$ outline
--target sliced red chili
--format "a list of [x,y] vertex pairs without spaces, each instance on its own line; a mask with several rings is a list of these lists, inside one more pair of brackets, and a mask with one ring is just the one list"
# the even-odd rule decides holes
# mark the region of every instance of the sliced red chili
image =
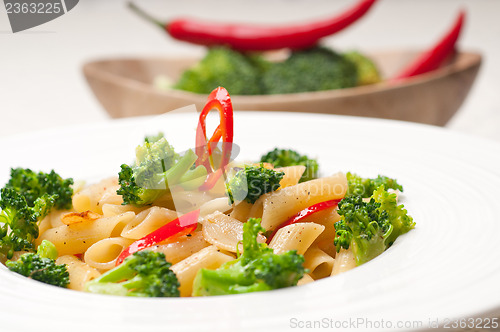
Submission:
[[391,81],[396,81],[422,74],[439,68],[451,55],[455,53],[455,46],[463,26],[465,18],[465,11],[461,11],[452,27],[438,42],[429,49],[423,52],[412,62],[401,70]]
[[376,0],[360,0],[353,6],[341,13],[331,17],[313,22],[283,26],[270,26],[250,24],[232,24],[213,22],[204,22],[193,19],[176,19],[165,24],[147,14],[133,4],[129,4],[132,10],[148,20],[164,28],[173,38],[190,43],[208,46],[223,45],[242,51],[259,51],[274,50],[283,48],[304,49],[316,45],[320,39],[338,32],[351,25],[368,12]]
[[152,246],[167,240],[174,240],[178,237],[192,233],[197,227],[197,223],[200,211],[199,209],[185,214],[161,227],[142,238],[134,242],[122,251],[116,261],[116,265],[121,264],[125,258],[134,253]]
[[278,226],[268,238],[266,243],[270,243],[272,239],[275,235],[279,229],[299,222],[305,218],[317,212],[330,208],[337,206],[341,199],[332,200],[321,202],[308,207],[302,210],[292,217],[287,221]]
[[[204,185],[200,186],[200,190],[208,190],[212,188],[222,174],[222,171],[218,172],[218,170],[222,170],[229,163],[231,156],[233,140],[233,110],[231,100],[229,94],[226,89],[221,86],[212,91],[208,98],[207,102],[200,114],[196,135],[196,151],[198,158],[195,165],[204,165],[209,175]],[[210,139],[207,139],[206,130],[206,119],[211,110],[215,109],[219,112],[220,122]],[[213,149],[222,138],[222,157],[219,165],[214,165],[211,160]]]

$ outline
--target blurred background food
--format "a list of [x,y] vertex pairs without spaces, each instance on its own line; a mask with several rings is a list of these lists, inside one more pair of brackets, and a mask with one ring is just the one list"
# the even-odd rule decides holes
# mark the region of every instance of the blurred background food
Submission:
[[[81,3],[68,15],[38,28],[14,35],[5,33],[0,36],[5,46],[4,60],[1,65],[3,77],[1,81],[3,91],[10,91],[4,98],[8,111],[3,110],[5,120],[12,122],[22,121],[29,117],[35,121],[25,121],[25,130],[76,122],[90,122],[109,117],[92,96],[79,71],[82,64],[94,59],[147,58],[193,58],[202,59],[206,53],[206,47],[180,42],[170,37],[158,28],[143,21],[128,9],[125,1],[105,1],[88,0]],[[446,126],[493,137],[498,130],[499,116],[496,110],[500,107],[495,88],[498,66],[493,59],[500,51],[492,42],[499,31],[494,14],[500,7],[498,3],[485,0],[464,1],[444,0],[429,2],[418,2],[406,0],[380,0],[362,19],[343,31],[322,40],[322,46],[342,55],[351,50],[356,50],[361,54],[370,56],[379,68],[382,75],[388,66],[371,55],[381,51],[407,54],[428,48],[435,41],[450,27],[460,8],[467,7],[467,20],[459,44],[461,50],[479,51],[486,55],[483,70],[469,98]],[[285,24],[311,20],[339,12],[353,5],[357,1],[288,1],[284,0],[247,2],[218,0],[214,2],[191,0],[186,2],[163,1],[135,1],[144,9],[165,20],[187,16],[213,21]],[[164,88],[177,83],[157,76],[150,81]],[[5,17],[0,17],[1,30],[9,30]],[[410,60],[406,54],[401,59]],[[5,134],[14,129],[6,128]],[[93,22],[87,21],[90,15]],[[477,124],[473,129],[471,123]]]
[[255,95],[280,94],[348,88],[362,85],[378,83],[381,79],[377,67],[372,60],[356,51],[344,54],[340,54],[330,49],[318,46],[310,49],[290,52],[279,61],[270,61],[260,54],[246,54],[224,47],[215,47],[208,50],[207,55],[196,64],[182,73],[181,77],[169,87],[165,86],[159,88],[170,88],[204,94],[208,94],[218,86],[228,87],[233,95]]

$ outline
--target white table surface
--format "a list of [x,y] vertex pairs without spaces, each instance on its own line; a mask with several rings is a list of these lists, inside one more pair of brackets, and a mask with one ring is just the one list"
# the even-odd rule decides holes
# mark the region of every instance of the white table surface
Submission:
[[[51,22],[24,32],[13,34],[10,30],[5,9],[0,7],[0,110],[1,136],[59,126],[109,120],[108,115],[95,99],[82,76],[81,67],[84,62],[94,58],[130,55],[144,56],[185,55],[203,52],[203,48],[175,41],[167,36],[159,29],[138,18],[125,7],[125,2],[117,0],[82,0],[71,12]],[[459,45],[464,49],[480,51],[484,54],[483,66],[469,96],[457,114],[446,126],[451,129],[490,138],[500,141],[500,67],[500,23],[498,17],[500,10],[500,1],[490,0],[428,0],[424,1],[396,0],[381,0],[364,19],[341,33],[326,40],[327,44],[340,49],[352,49],[371,50],[424,47],[439,37],[453,22],[460,7],[468,9],[468,20]],[[348,6],[353,1],[309,0],[219,0],[205,1],[201,0],[169,1],[137,1],[146,9],[165,19],[182,15],[237,21],[283,22],[312,19]]]

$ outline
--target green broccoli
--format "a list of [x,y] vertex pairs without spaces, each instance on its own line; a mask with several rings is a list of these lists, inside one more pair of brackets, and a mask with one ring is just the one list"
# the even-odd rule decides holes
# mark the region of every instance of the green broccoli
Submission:
[[397,195],[386,191],[383,185],[380,186],[374,191],[372,196],[376,202],[380,204],[380,210],[387,212],[389,220],[393,228],[391,233],[386,240],[386,245],[390,246],[393,244],[397,237],[409,231],[415,227],[415,223],[412,217],[407,214],[407,211],[402,204],[398,205],[397,202]]
[[0,207],[2,210],[0,214],[0,254],[5,255],[8,259],[12,258],[14,251],[29,250],[33,249],[34,240],[38,237],[39,233],[37,222],[41,220],[47,215],[54,205],[58,195],[52,195],[44,194],[33,202],[33,207],[29,206],[24,196],[15,190],[9,187],[1,188],[0,195]]
[[402,192],[403,188],[396,180],[382,175],[378,175],[377,178],[363,178],[358,175],[354,173],[348,172],[346,174],[348,185],[347,195],[358,195],[367,198],[371,196],[376,189],[383,185],[387,189],[391,189],[398,190]]
[[273,249],[268,248],[266,244],[257,243],[257,234],[264,231],[260,223],[260,219],[251,218],[243,225],[243,253],[235,260],[224,264],[216,270],[199,269],[193,284],[193,296],[203,296],[235,294],[269,290],[293,286],[297,285],[298,280],[302,278],[305,272],[303,265],[304,261],[304,257],[295,251],[289,251],[279,255],[273,253]]
[[144,141],[144,142],[149,143],[154,143],[160,140],[160,139],[164,138],[164,133],[162,132],[157,133],[159,134],[153,135],[149,135],[145,136]]
[[29,206],[33,206],[35,201],[37,199],[45,194],[52,195],[57,195],[54,206],[57,209],[70,209],[72,205],[72,201],[73,189],[72,190],[73,178],[64,179],[53,170],[49,173],[39,172],[37,173],[29,169],[19,168],[15,169],[11,169],[10,179],[6,186],[15,190],[24,196]]
[[357,69],[358,77],[358,85],[367,85],[377,83],[381,81],[382,79],[378,69],[375,63],[371,59],[360,53],[356,51],[352,51],[342,54],[345,58],[355,64]]
[[358,82],[358,75],[356,66],[342,56],[329,49],[322,47],[317,47],[306,50],[300,51],[295,51],[284,61],[273,64],[269,69],[264,72],[262,79],[265,93],[270,94],[279,94],[326,90],[347,88],[357,86]]
[[185,154],[181,157],[175,152],[173,148],[162,135],[160,136],[151,136],[146,138],[144,144],[136,148],[136,160],[135,164],[131,166],[123,164],[119,173],[119,181],[120,187],[116,192],[123,197],[124,204],[132,204],[138,206],[148,205],[152,203],[161,196],[169,192],[169,187],[182,181],[187,182],[201,176],[206,175],[206,169],[202,165],[192,170],[191,167],[197,159],[196,154],[191,150],[187,150]]
[[185,71],[174,86],[175,89],[179,89],[196,93],[207,94],[219,86],[225,86],[233,95],[253,95],[262,93],[260,81],[260,73],[263,60],[256,56],[250,58],[239,52],[225,47],[215,47],[209,49],[205,57],[193,67]]
[[275,149],[262,156],[260,160],[262,162],[272,163],[274,167],[284,167],[298,165],[302,165],[307,167],[299,182],[309,181],[318,177],[318,169],[319,167],[317,161],[308,157],[308,156],[299,154],[299,153],[293,150],[287,149],[281,149],[275,148]]
[[38,246],[37,253],[28,253],[21,255],[17,261],[7,261],[6,266],[12,271],[34,280],[35,280],[52,285],[65,288],[69,283],[69,273],[68,273],[66,264],[58,265],[54,262],[58,255],[56,247],[50,242],[45,240]]
[[347,196],[339,202],[338,209],[338,213],[342,218],[335,224],[336,235],[334,243],[338,252],[341,248],[352,251],[356,260],[356,264],[360,265],[370,260],[384,252],[394,241],[400,235],[414,228],[415,224],[402,205],[397,206],[396,199],[396,194],[385,191],[384,187],[380,186],[374,193],[369,202],[364,201],[361,195],[351,195]]
[[280,182],[284,175],[284,172],[278,172],[274,170],[265,168],[262,163],[261,166],[245,165],[243,169],[239,170],[232,179],[230,179],[226,186],[228,195],[231,202],[244,200],[252,204],[263,194],[277,190],[280,186]]
[[123,296],[146,297],[180,297],[179,287],[180,285],[174,272],[170,268],[171,264],[167,262],[163,253],[144,250],[135,253],[125,259],[123,263],[116,267],[108,271],[99,277],[86,283],[85,287],[85,291],[93,293]]

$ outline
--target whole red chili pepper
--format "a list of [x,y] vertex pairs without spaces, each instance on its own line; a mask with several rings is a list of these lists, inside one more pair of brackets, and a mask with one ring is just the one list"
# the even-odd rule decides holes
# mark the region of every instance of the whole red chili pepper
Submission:
[[[213,187],[223,172],[223,168],[229,163],[231,156],[233,141],[233,110],[231,100],[229,94],[226,89],[222,87],[218,87],[211,92],[203,109],[200,115],[196,135],[196,152],[198,158],[195,165],[204,165],[209,175],[204,185],[203,184],[198,190],[208,190]],[[220,122],[210,139],[207,139],[206,130],[206,118],[212,109],[218,110],[220,117]],[[222,139],[222,157],[217,170],[215,170],[210,160],[212,155],[212,150],[217,144],[220,139]]]
[[301,49],[309,48],[317,44],[320,39],[338,32],[360,19],[372,6],[377,0],[360,0],[354,6],[335,16],[314,22],[281,26],[272,26],[218,23],[214,22],[204,22],[193,19],[176,19],[165,24],[148,15],[133,4],[129,3],[130,8],[146,19],[155,23],[165,29],[173,38],[195,44],[208,46],[223,45],[242,51],[262,51],[286,48]]
[[116,261],[116,265],[121,264],[126,257],[136,252],[152,246],[169,239],[171,240],[178,237],[192,233],[197,227],[197,223],[200,211],[199,209],[185,214],[161,227],[142,238],[134,242],[122,251]]
[[455,46],[460,34],[465,18],[465,12],[461,10],[452,28],[431,48],[423,52],[412,62],[404,68],[394,77],[390,80],[396,81],[428,72],[439,68],[447,58],[455,52]]
[[294,224],[299,222],[303,219],[317,212],[333,207],[337,206],[341,199],[332,200],[321,202],[308,207],[302,210],[292,217],[287,221],[283,223],[274,230],[272,234],[268,237],[267,242],[269,244],[273,237],[274,237],[278,230],[286,226]]

